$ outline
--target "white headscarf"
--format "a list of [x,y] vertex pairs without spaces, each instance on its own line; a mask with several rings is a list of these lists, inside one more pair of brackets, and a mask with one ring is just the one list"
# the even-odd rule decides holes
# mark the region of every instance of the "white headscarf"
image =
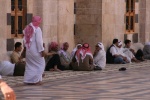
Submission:
[[77,44],[75,48],[72,50],[76,52],[78,50],[78,46],[82,46],[82,44]]
[[104,48],[104,47],[103,43],[99,42],[98,41],[98,45],[101,49],[101,50],[105,51]]
[[73,50],[71,54],[71,58],[73,58],[75,54],[75,53],[78,49],[78,46],[82,46],[82,44],[77,44],[75,48]]
[[121,46],[122,44],[122,42],[120,40],[118,45]]

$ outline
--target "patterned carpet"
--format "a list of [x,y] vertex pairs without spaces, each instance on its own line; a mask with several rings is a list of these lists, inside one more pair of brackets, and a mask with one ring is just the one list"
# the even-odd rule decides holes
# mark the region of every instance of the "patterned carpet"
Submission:
[[[15,91],[17,96],[17,100],[150,100],[150,70],[150,61],[146,61],[139,63],[135,63],[123,65],[107,65],[105,70],[101,71],[73,71],[53,72],[45,72],[46,76],[43,79],[43,85],[39,86],[26,86],[22,84],[23,77],[13,77],[3,76],[3,78]],[[117,70],[122,67],[126,67],[128,71],[122,72]]]

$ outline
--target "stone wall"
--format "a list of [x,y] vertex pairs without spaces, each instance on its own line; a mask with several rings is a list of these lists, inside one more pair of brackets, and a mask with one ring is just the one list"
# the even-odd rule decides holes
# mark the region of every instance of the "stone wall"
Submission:
[[94,47],[97,42],[103,42],[106,49],[107,48],[112,44],[112,40],[115,38],[117,38],[123,41],[124,40],[125,28],[125,6],[125,1],[123,0],[113,0],[113,3],[112,0],[76,0],[76,14],[75,33],[75,39],[76,43],[82,43],[86,42],[90,43],[93,52],[94,48]]
[[145,25],[146,21],[146,0],[140,0],[139,9],[139,20],[140,26],[139,24],[140,30],[140,40],[143,44],[144,43],[146,38],[145,35],[145,27],[146,23]]
[[112,40],[115,38],[119,38],[118,39],[123,41],[124,40],[125,28],[125,21],[124,23],[125,17],[124,19],[125,15],[125,1],[123,0],[113,0],[113,3],[112,0],[103,0],[102,5],[102,42],[104,43],[105,47],[106,48],[107,48],[112,44]]
[[92,49],[93,52],[96,43],[102,41],[102,0],[76,0],[76,10],[75,8],[76,14],[75,31],[75,39],[76,43],[89,43]]
[[145,37],[145,42],[149,42],[150,40],[150,0],[146,0],[146,24],[145,22],[146,25],[145,26],[146,30],[145,28],[145,32],[146,36],[145,34],[146,39]]
[[139,28],[140,26],[140,40],[142,43],[149,42],[150,40],[150,27],[149,29],[150,23],[150,0],[140,0],[140,8],[139,9],[140,15],[139,19],[140,23]]
[[[70,46],[69,51],[70,51],[70,53],[74,46],[74,37],[73,33],[74,19],[74,12],[73,14],[74,8],[74,0],[41,0],[35,0],[36,2],[37,3],[33,3],[33,8],[30,9],[33,9],[33,16],[36,15],[40,15],[42,17],[43,21],[41,25],[43,33],[43,38],[46,45],[48,48],[48,46],[51,41],[59,42],[57,43],[62,44],[64,42],[69,42]],[[46,51],[49,49],[47,48],[46,47]]]
[[[44,42],[46,45],[46,51],[48,51],[48,45],[51,41],[55,41],[61,44],[64,42],[69,42],[70,46],[69,51],[71,52],[74,46],[74,35],[73,31],[74,25],[74,0],[34,0],[27,0],[27,21],[28,23],[32,21],[31,20],[32,16],[37,15],[41,16],[42,18],[42,22],[41,27],[43,32],[43,36]],[[0,18],[4,20],[0,20],[0,48],[1,46],[0,51],[1,51],[0,56],[0,60],[9,60],[8,52],[10,54],[7,50],[7,39],[11,39],[11,25],[7,25],[7,13],[10,13],[11,11],[11,4],[10,0],[1,0],[0,3],[0,9],[4,9],[0,12]],[[8,44],[11,45],[15,45],[13,44],[18,41],[22,42],[22,39],[15,38],[13,39],[14,43],[10,43]],[[3,6],[4,5],[6,6]]]
[[0,15],[0,19],[1,17],[0,24],[0,60],[3,60],[8,59],[6,49],[7,35],[8,30],[7,19],[7,9],[10,8],[6,0],[1,0],[0,3],[0,10],[1,8]]

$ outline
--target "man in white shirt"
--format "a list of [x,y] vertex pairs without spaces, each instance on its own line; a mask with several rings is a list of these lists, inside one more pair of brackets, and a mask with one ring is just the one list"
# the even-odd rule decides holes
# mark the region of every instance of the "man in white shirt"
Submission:
[[94,55],[93,61],[94,59],[94,64],[95,68],[93,69],[97,70],[101,70],[105,68],[106,64],[106,52],[105,52],[103,44],[100,42],[99,41],[95,47],[95,51],[93,57]]
[[[125,40],[125,45],[124,50],[123,51],[128,58],[131,59],[132,62],[139,62],[139,60],[137,60],[133,53],[130,51],[131,41],[129,40]],[[127,41],[129,43],[126,44]]]
[[124,52],[124,48],[122,48],[122,42],[120,40],[117,47],[118,53],[118,54],[122,56],[128,58],[124,61],[126,61],[126,63],[131,63],[131,58],[127,56]]
[[25,67],[25,63],[21,63],[13,64],[11,62],[7,61],[0,61],[0,75],[5,76],[24,76]]
[[119,39],[115,39],[114,38],[113,43],[107,51],[106,58],[107,59],[107,63],[121,64],[126,64],[127,63],[126,60],[127,62],[127,57],[124,56],[119,54],[119,52],[117,48],[118,48],[119,41],[117,40]]

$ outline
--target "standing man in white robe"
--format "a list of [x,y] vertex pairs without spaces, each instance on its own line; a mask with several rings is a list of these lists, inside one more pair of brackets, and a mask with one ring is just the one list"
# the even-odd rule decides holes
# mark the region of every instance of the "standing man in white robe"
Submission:
[[26,66],[24,78],[24,83],[29,85],[33,85],[40,84],[42,80],[42,74],[44,73],[45,65],[44,55],[45,55],[43,44],[42,33],[41,28],[39,26],[42,20],[41,17],[37,16],[35,16],[32,18],[32,22],[23,30],[24,36],[23,41],[24,39],[24,43],[26,50]]
[[97,70],[101,70],[105,68],[106,64],[106,53],[104,49],[104,45],[100,42],[98,42],[95,48],[94,57],[94,64],[95,68],[93,69]]

